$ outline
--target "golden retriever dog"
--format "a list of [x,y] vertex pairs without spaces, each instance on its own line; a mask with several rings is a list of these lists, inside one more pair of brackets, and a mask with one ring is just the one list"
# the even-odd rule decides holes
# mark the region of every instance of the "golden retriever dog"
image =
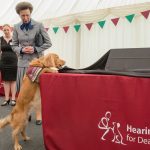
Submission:
[[[28,120],[29,112],[34,102],[35,104],[38,98],[39,100],[40,94],[39,87],[39,83],[35,81],[33,83],[27,74],[24,77],[20,91],[20,92],[17,99],[16,105],[13,109],[11,113],[6,117],[5,118],[0,120],[0,129],[4,127],[9,124],[12,128],[12,137],[14,141],[14,150],[21,150],[22,148],[18,140],[18,135],[20,132],[22,136],[24,141],[31,139],[26,135],[25,130]],[[66,63],[58,57],[58,55],[51,53],[38,59],[35,59],[30,63],[29,68],[32,67],[37,67],[42,68],[41,73],[40,71],[39,75],[47,72],[54,73],[58,72],[56,68],[58,68],[64,65]]]

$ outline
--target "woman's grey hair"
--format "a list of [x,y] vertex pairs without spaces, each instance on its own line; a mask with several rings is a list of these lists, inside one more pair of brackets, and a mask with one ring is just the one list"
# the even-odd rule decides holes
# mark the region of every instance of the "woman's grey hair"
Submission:
[[33,8],[33,7],[31,3],[27,2],[21,2],[16,5],[16,10],[17,14],[20,14],[20,11],[23,10],[29,9],[32,14]]

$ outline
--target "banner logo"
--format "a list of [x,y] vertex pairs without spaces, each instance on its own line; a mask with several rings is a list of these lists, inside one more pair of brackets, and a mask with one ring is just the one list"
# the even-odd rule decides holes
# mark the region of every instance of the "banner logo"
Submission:
[[127,145],[122,141],[124,141],[123,137],[119,129],[120,129],[120,125],[121,126],[119,122],[114,122],[110,121],[111,117],[111,112],[109,111],[107,111],[104,116],[104,117],[101,118],[98,124],[98,128],[101,130],[104,130],[104,132],[102,136],[101,135],[101,140],[106,140],[106,138],[105,138],[108,133],[111,132],[112,132],[113,136],[112,140],[110,140],[114,143],[115,143],[123,145]]

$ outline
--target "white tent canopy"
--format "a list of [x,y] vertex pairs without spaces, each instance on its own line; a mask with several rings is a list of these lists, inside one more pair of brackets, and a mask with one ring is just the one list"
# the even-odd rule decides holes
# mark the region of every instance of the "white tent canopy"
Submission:
[[[141,11],[150,10],[150,0],[26,0],[33,4],[34,10],[32,14],[32,18],[38,21],[42,21],[45,26],[49,28],[48,32],[51,38],[53,46],[46,52],[52,51],[57,53],[63,57],[66,61],[68,66],[78,68],[86,67],[92,64],[111,48],[117,48],[140,47],[150,47],[150,29],[149,31],[150,23],[150,18],[146,19],[141,15]],[[0,11],[1,9],[0,18],[0,25],[7,23],[12,25],[16,23],[20,20],[18,16],[15,11],[16,4],[23,0],[7,0],[3,1],[1,0]],[[125,17],[125,15],[135,14],[134,21],[130,24]],[[111,21],[112,18],[116,18],[120,17],[118,25],[114,26]],[[97,22],[102,20],[106,20],[106,23],[103,29],[101,29]],[[75,32],[74,27],[73,27],[76,23],[81,25],[79,32]],[[89,31],[85,25],[87,23],[94,23],[90,31]],[[66,26],[70,27],[67,33],[65,33],[62,27]],[[55,34],[52,27],[59,27],[59,31]]]
[[[143,4],[147,2],[150,2],[150,0],[91,0],[93,1],[89,0],[26,0],[26,1],[31,2],[34,7],[34,11],[33,12],[32,17],[37,20],[44,20],[58,17],[68,15],[76,14],[85,12],[93,10],[96,10],[110,8],[124,6],[134,5],[139,4]],[[0,24],[4,24],[6,23],[13,24],[18,22],[20,20],[15,12],[15,7],[18,2],[24,1],[25,0],[0,0],[0,11],[1,9],[0,18]]]

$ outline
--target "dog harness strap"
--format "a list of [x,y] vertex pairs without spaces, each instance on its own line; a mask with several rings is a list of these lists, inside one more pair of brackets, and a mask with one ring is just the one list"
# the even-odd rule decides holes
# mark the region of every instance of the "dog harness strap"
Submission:
[[32,82],[36,82],[34,81],[38,82],[38,79],[39,75],[43,68],[39,67],[29,66],[27,70],[26,74]]

